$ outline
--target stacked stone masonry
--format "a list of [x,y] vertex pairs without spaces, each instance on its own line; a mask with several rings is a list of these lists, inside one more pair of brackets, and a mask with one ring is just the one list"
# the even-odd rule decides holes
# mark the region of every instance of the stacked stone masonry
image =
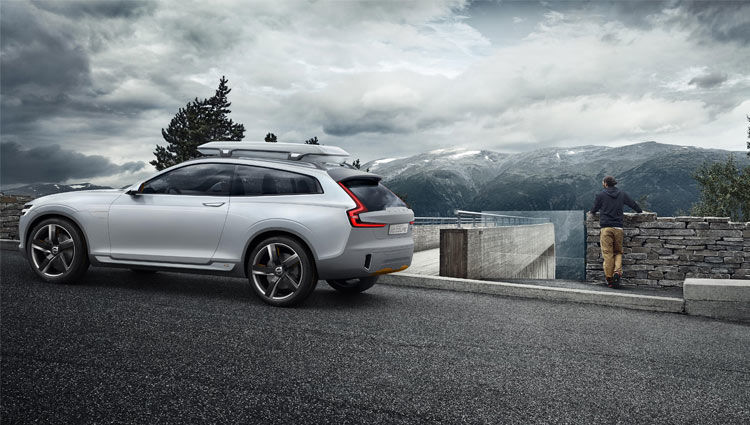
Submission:
[[18,223],[21,211],[24,205],[28,202],[33,199],[32,197],[0,194],[0,239],[18,239]]
[[[658,286],[682,286],[685,278],[740,279],[750,279],[750,222],[731,222],[725,217],[658,217],[653,213],[625,214],[623,252],[623,277],[626,284]],[[586,225],[587,232],[586,277],[589,282],[604,282],[600,244],[599,215],[587,218]]]

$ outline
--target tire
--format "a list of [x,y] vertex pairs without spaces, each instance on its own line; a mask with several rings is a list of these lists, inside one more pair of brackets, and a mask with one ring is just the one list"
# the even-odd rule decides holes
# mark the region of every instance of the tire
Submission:
[[294,239],[282,236],[276,236],[265,239],[253,248],[248,259],[247,274],[252,289],[261,300],[270,305],[285,307],[299,305],[310,295],[317,283],[317,278],[311,254],[301,243]]
[[347,279],[326,280],[326,281],[331,287],[340,292],[350,294],[361,293],[371,288],[377,281],[379,276],[375,276],[371,277],[367,277]]
[[27,240],[26,249],[28,261],[33,271],[46,282],[64,284],[75,283],[85,273],[89,266],[88,254],[83,235],[79,229],[69,220],[58,218],[50,218],[42,221],[32,228]]

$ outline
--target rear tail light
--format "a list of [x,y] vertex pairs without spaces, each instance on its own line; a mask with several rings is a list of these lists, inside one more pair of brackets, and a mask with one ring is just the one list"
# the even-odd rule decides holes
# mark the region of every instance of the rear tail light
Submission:
[[347,210],[347,214],[352,227],[366,228],[379,227],[385,227],[385,224],[375,223],[363,223],[360,219],[359,214],[369,211],[362,203],[341,181],[337,183],[343,188],[356,204],[355,208]]

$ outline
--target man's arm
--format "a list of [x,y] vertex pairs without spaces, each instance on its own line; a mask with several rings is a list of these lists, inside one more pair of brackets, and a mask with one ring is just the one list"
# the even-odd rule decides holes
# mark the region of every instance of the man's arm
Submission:
[[624,193],[624,203],[638,213],[642,213],[643,212],[639,205],[633,200],[631,199],[627,193]]
[[601,194],[597,194],[596,198],[595,199],[595,203],[593,207],[590,212],[592,215],[597,213],[600,209],[602,207]]

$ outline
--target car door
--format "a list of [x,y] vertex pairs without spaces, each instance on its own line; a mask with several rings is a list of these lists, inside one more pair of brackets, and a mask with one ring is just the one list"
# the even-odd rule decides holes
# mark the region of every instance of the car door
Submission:
[[235,165],[223,163],[198,163],[184,166],[160,175],[143,184],[136,195],[123,194],[110,207],[108,218],[111,257],[115,259],[196,264],[208,264],[217,248],[226,220],[229,204],[229,193]]

